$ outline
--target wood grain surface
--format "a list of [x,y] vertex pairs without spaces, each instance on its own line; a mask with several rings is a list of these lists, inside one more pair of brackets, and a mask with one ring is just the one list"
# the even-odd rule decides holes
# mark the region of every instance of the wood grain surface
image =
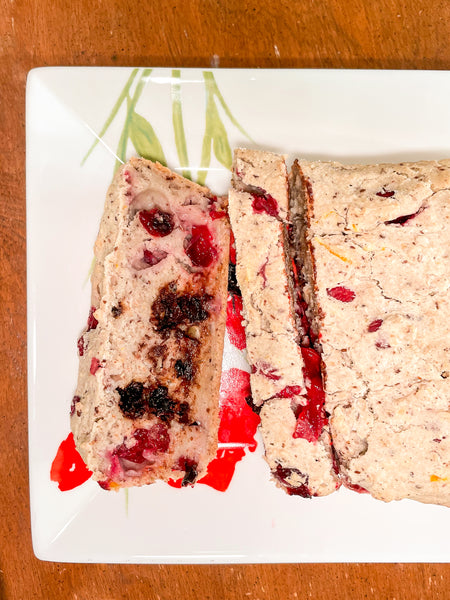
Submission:
[[0,382],[1,386],[0,409],[0,598],[11,600],[52,599],[97,600],[134,599],[243,599],[247,600],[290,599],[449,599],[450,569],[448,565],[382,564],[203,566],[85,565],[46,563],[34,558],[31,543],[28,487],[26,331],[25,182],[25,87],[27,72],[34,67],[49,65],[90,65],[238,67],[296,67],[450,69],[450,2],[430,0],[426,2],[382,0],[279,1],[263,0],[173,0],[168,2],[113,0],[68,1],[60,0],[0,0],[0,161],[1,176],[0,217]]

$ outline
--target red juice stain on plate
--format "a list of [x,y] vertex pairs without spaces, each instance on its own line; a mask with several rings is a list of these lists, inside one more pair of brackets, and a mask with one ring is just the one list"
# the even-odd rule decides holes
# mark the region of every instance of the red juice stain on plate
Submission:
[[243,309],[242,298],[236,294],[230,294],[229,292],[227,299],[227,305],[226,328],[231,344],[240,350],[243,350],[246,346],[245,330],[242,324],[242,311]]
[[[219,443],[245,444],[252,453],[256,448],[257,444],[254,438],[260,419],[258,415],[251,410],[247,403],[246,399],[250,394],[250,377],[248,372],[233,368],[222,373],[220,393],[220,408]],[[219,448],[216,457],[208,466],[207,474],[197,482],[210,486],[219,491],[226,491],[233,477],[237,463],[245,456],[245,450],[242,446],[235,448]],[[181,479],[167,482],[173,487],[181,487]]]
[[92,473],[86,466],[83,460],[77,450],[74,441],[73,435],[71,432],[66,439],[61,443],[51,467],[50,475],[51,481],[58,483],[58,488],[62,491],[67,491],[75,488],[81,485],[91,477]]

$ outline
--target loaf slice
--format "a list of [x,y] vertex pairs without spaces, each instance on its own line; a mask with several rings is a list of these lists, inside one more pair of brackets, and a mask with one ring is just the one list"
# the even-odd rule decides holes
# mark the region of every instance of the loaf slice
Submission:
[[216,456],[219,406],[218,401],[225,325],[229,243],[229,226],[224,204],[207,190],[150,161],[134,158],[119,169],[109,189],[95,249],[95,266],[92,277],[92,307],[87,326],[78,343],[80,362],[78,383],[71,411],[71,424],[77,448],[96,480],[106,489],[148,484],[155,481],[182,478],[186,486],[206,473],[207,465]]
[[376,498],[387,501],[405,498],[450,506],[450,160],[368,166],[301,161],[294,164],[291,175],[291,194],[295,236],[311,327],[320,342],[326,395],[325,408],[329,415],[331,433],[340,468],[340,475],[348,487],[369,492]]
[[322,395],[320,375],[312,376],[312,368],[305,365],[305,360],[314,363],[317,356],[302,325],[293,281],[288,232],[289,216],[288,179],[284,158],[274,153],[239,149],[235,153],[232,187],[229,193],[229,213],[236,246],[236,277],[242,293],[247,345],[247,354],[251,369],[252,401],[261,418],[261,431],[265,447],[265,456],[275,481],[290,494],[305,496],[329,494],[336,489],[337,484],[328,432],[322,406],[312,409],[311,394]]

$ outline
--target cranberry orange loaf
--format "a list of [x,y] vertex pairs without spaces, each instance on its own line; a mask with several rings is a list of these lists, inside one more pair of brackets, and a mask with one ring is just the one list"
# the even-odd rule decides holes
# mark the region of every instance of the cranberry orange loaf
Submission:
[[229,194],[229,212],[236,245],[236,277],[242,293],[248,357],[251,368],[251,385],[253,402],[261,417],[261,430],[265,447],[266,458],[275,481],[290,494],[305,496],[329,494],[337,488],[337,478],[334,469],[329,435],[323,408],[323,393],[318,365],[321,359],[310,345],[307,331],[297,329],[301,325],[300,310],[292,280],[292,268],[288,242],[289,208],[287,169],[283,157],[272,153],[238,149],[235,153],[233,172],[233,186]]
[[326,398],[325,405],[342,478],[350,488],[367,490],[376,498],[387,501],[405,498],[450,506],[450,160],[442,161],[365,166],[301,161],[294,164],[291,176],[291,192],[295,236],[305,284],[303,292],[309,308],[307,312],[313,333],[320,341]]
[[225,321],[229,239],[229,225],[222,201],[211,195],[208,190],[186,180],[160,165],[141,159],[132,159],[117,172],[109,190],[95,248],[96,263],[92,278],[92,307],[87,327],[79,341],[80,366],[78,384],[71,411],[71,425],[78,450],[96,479],[106,489],[147,484],[155,481],[182,478],[185,485],[192,483],[206,472],[208,463],[216,456],[218,424],[218,402]]

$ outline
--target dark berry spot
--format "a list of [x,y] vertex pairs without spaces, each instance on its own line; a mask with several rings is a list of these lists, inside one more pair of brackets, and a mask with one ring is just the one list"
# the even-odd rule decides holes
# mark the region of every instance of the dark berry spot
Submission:
[[74,415],[76,406],[80,401],[81,400],[79,396],[74,396],[71,403],[70,413],[70,417]]
[[177,411],[177,415],[178,421],[182,424],[188,424],[190,420],[189,417],[189,405],[187,402],[183,402],[179,404]]
[[369,324],[368,328],[368,332],[376,332],[381,326],[383,322],[383,319],[376,319]]
[[155,415],[163,421],[169,421],[174,418],[174,412],[176,404],[170,397],[168,394],[168,388],[161,385],[151,390],[145,392],[146,400],[150,413]]
[[154,266],[160,262],[167,257],[168,253],[162,250],[155,249],[154,253],[144,248],[143,254],[143,258],[144,262],[150,266]]
[[[290,468],[284,468],[278,463],[276,470],[272,473],[278,481],[282,484],[286,491],[290,495],[297,495],[306,498],[311,498],[311,493],[307,485],[308,483],[308,477],[303,475],[298,469]],[[305,483],[295,487],[289,484],[287,480],[293,473],[300,475],[301,477],[305,477]]]
[[228,277],[228,291],[233,294],[240,295],[241,295],[241,292],[237,282],[236,273],[236,265],[230,262],[229,264]]
[[110,489],[110,485],[111,481],[109,480],[105,480],[103,481],[99,481],[97,482],[100,487],[105,490],[109,491]]
[[183,294],[179,295],[175,292],[176,286],[172,284],[168,284],[160,292],[157,298],[152,305],[152,320],[156,325],[157,330],[160,331],[177,328],[181,324],[191,324],[200,322],[205,320],[209,317],[209,313],[206,307],[212,297],[206,294],[198,295]]
[[213,243],[213,237],[209,229],[206,225],[193,225],[191,233],[191,237],[185,241],[185,251],[194,266],[207,267],[217,258],[217,250]]
[[96,357],[94,357],[91,359],[90,372],[93,376],[101,366],[100,363],[100,362]]
[[277,217],[279,213],[279,209],[277,201],[269,194],[265,193],[260,194],[252,193],[252,206],[253,210],[257,213],[265,213],[273,217]]
[[255,413],[259,415],[261,411],[262,405],[260,406],[255,405],[254,403],[251,395],[245,397],[245,400],[247,404],[252,410]]
[[252,374],[258,373],[273,381],[277,381],[281,379],[281,376],[277,374],[276,369],[266,362],[262,361],[256,365],[252,366],[251,370]]
[[347,303],[353,301],[356,296],[355,292],[343,286],[335,286],[337,287],[327,289],[327,294],[331,297],[339,301]]
[[93,330],[97,327],[98,323],[97,319],[95,318],[93,313],[97,310],[94,306],[91,306],[87,322],[87,331]]
[[182,481],[182,486],[186,486],[195,482],[197,477],[198,473],[197,469],[198,463],[192,459],[181,457],[177,464],[177,469],[185,471],[185,474]]
[[190,381],[193,379],[193,365],[190,359],[183,361],[179,358],[175,363],[175,370],[178,377]]
[[119,407],[125,417],[132,419],[140,418],[144,415],[146,408],[145,400],[143,394],[144,387],[142,383],[133,381],[123,389],[121,388],[117,388],[120,397],[119,402]]
[[168,235],[174,230],[174,223],[172,215],[157,208],[152,208],[154,209],[140,211],[139,216],[139,220],[148,233],[156,237],[163,237]]
[[297,386],[293,385],[295,386],[287,386],[281,390],[278,394],[277,392],[276,397],[281,398],[291,398],[300,394],[303,392],[303,388],[301,386]]
[[394,196],[395,192],[396,191],[389,191],[387,190],[383,187],[382,191],[376,193],[376,195],[380,197],[387,198]]
[[117,306],[113,306],[111,310],[111,312],[114,318],[115,318],[119,317],[122,313],[123,311],[122,303],[120,301]]

